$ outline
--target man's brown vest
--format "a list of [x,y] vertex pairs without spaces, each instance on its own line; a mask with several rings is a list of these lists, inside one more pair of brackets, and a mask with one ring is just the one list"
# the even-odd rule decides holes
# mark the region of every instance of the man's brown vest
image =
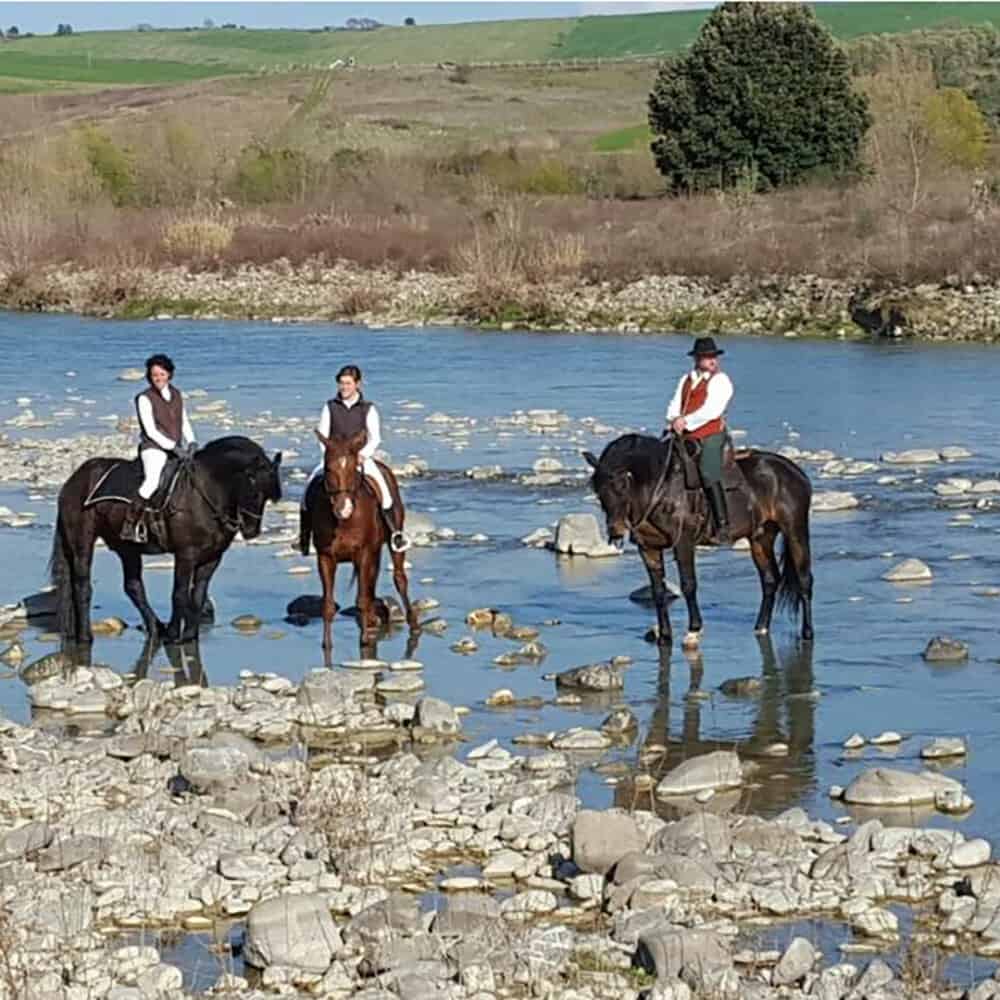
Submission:
[[359,395],[359,400],[350,407],[346,406],[339,396],[330,399],[327,403],[330,421],[330,437],[340,437],[349,438],[362,431],[366,431],[367,414],[372,404]]
[[[696,385],[692,385],[692,375],[688,374],[682,389],[681,402],[681,415],[686,416],[698,410],[706,402],[710,378],[699,380]],[[688,437],[699,440],[721,432],[726,428],[724,416],[721,416],[688,433]]]
[[[181,392],[171,384],[170,388],[171,396],[169,402],[163,398],[159,390],[152,386],[135,397],[136,408],[138,413],[139,400],[144,396],[150,401],[152,407],[154,423],[157,429],[165,436],[176,442],[180,442],[183,430],[183,400]],[[144,432],[140,418],[140,450],[161,447]]]

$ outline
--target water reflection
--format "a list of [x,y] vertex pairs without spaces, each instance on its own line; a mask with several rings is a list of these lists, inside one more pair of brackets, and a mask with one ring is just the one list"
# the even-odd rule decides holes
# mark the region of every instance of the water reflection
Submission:
[[[815,735],[816,692],[814,688],[812,644],[797,641],[777,651],[768,635],[756,638],[761,656],[760,690],[746,699],[752,713],[745,737],[703,734],[703,714],[712,712],[712,700],[725,696],[703,690],[704,664],[702,651],[684,652],[689,668],[687,689],[682,696],[680,721],[670,719],[677,706],[672,697],[670,650],[661,650],[656,705],[640,750],[640,759],[648,760],[654,782],[688,758],[718,750],[734,750],[744,763],[751,762],[756,769],[745,786],[730,793],[718,793],[703,806],[690,800],[657,800],[651,791],[639,792],[628,782],[618,787],[616,805],[649,807],[665,818],[672,819],[698,808],[720,811],[735,808],[771,816],[804,799],[816,786]],[[784,744],[788,751],[783,752],[776,744]]]

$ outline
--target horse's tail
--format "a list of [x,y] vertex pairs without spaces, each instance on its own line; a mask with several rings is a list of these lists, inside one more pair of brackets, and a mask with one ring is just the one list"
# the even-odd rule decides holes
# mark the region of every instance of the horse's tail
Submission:
[[74,610],[72,570],[65,533],[65,525],[61,509],[57,514],[48,569],[50,581],[56,588],[56,612],[58,628],[62,635],[73,635],[75,628],[75,614]]
[[[782,545],[779,560],[779,582],[776,597],[776,604],[778,611],[790,614],[794,619],[798,619],[804,608],[806,597],[805,590],[794,559],[789,551],[787,540],[782,537]],[[803,543],[808,547],[808,536]]]

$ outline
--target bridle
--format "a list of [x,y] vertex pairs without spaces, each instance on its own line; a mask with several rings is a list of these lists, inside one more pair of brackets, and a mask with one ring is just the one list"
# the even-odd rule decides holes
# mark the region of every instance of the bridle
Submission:
[[199,484],[193,468],[189,466],[187,472],[193,488],[196,493],[206,505],[226,531],[233,533],[242,532],[244,526],[243,517],[251,518],[259,524],[263,521],[263,502],[260,515],[244,507],[237,501],[235,518],[230,517],[225,511],[221,510],[204,491]]
[[323,478],[323,488],[328,498],[332,509],[335,504],[338,497],[346,495],[351,502],[353,507],[357,507],[357,495],[363,485],[363,475],[360,467],[355,461],[355,471],[353,483],[351,489],[339,489],[331,491],[327,480],[325,467]]
[[632,501],[630,496],[626,510],[625,527],[632,535],[646,523],[661,499],[661,493],[671,466],[675,438],[672,434],[667,441],[667,452],[658,478],[650,496],[650,499],[641,518],[633,523],[630,517]]

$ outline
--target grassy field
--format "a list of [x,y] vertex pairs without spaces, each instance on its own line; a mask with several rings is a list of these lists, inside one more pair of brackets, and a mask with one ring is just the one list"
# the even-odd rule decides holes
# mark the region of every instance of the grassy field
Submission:
[[[176,83],[229,74],[313,67],[352,57],[361,65],[511,62],[654,56],[678,51],[693,41],[708,11],[691,11],[562,19],[517,20],[433,26],[389,27],[370,32],[332,32],[297,30],[197,30],[92,32],[63,37],[41,36],[0,44],[0,89],[11,93],[17,80],[24,81],[21,90],[47,89],[54,83],[71,88],[75,83],[132,85]],[[936,27],[992,23],[1000,26],[1000,3],[891,3],[827,3],[817,6],[817,14],[839,38],[851,38],[870,33],[896,33]]]

